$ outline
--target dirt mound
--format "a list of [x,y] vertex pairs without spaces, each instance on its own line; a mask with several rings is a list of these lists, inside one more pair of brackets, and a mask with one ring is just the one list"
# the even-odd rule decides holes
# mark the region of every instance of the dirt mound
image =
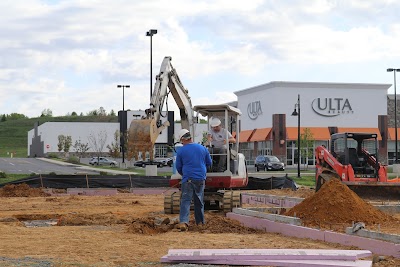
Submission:
[[[236,233],[241,234],[264,233],[263,231],[250,228],[242,226],[238,221],[227,218],[223,215],[215,214],[205,214],[206,224],[204,225],[196,225],[194,219],[192,218],[189,223],[189,232],[215,233],[217,234],[222,233]],[[133,220],[132,222],[128,227],[128,232],[133,233],[147,234],[151,234],[164,233],[170,231],[176,231],[175,225],[179,223],[178,218],[170,218],[166,217],[162,218],[158,217],[148,217],[146,218],[141,218]]]
[[209,214],[205,214],[206,225],[196,225],[194,221],[191,221],[189,227],[189,231],[195,231],[209,233],[232,233],[249,234],[253,233],[264,232],[262,231],[242,226],[238,221],[227,218],[223,215]]
[[367,225],[371,225],[385,222],[396,221],[396,219],[377,209],[359,197],[345,185],[335,179],[323,185],[323,186],[320,190],[310,197],[306,198],[299,204],[295,206],[283,215],[300,217],[306,225],[321,226],[332,224],[350,224],[353,222],[363,222]]
[[146,218],[139,218],[135,219],[129,224],[127,232],[132,233],[149,235],[163,233],[174,229],[174,224],[171,224],[169,219],[167,218],[159,223],[157,223],[158,218],[155,218],[150,217]]
[[44,192],[39,188],[30,188],[28,184],[22,183],[23,184],[12,185],[14,184],[9,184],[0,189],[0,197],[35,197],[48,196],[50,195]]

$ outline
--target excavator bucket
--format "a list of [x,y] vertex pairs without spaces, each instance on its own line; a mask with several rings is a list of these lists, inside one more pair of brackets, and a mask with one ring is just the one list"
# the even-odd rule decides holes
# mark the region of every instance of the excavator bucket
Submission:
[[153,159],[153,147],[158,135],[154,136],[157,131],[157,127],[154,119],[144,119],[140,120],[133,120],[130,125],[128,133],[128,157],[129,159],[133,157],[137,160],[139,157],[139,152],[141,152],[142,158],[145,159],[146,152],[148,152],[150,156],[150,159]]
[[353,191],[359,196],[363,198],[372,200],[377,199],[385,199],[395,201],[399,201],[400,199],[400,184],[389,184],[391,183],[379,184],[370,183],[368,184],[358,185],[352,184],[348,184],[348,187]]
[[169,126],[169,122],[167,121],[162,125],[158,128],[155,119],[142,119],[140,120],[133,120],[130,125],[128,133],[128,159],[134,158],[137,160],[139,157],[139,152],[141,152],[142,157],[143,161],[146,157],[146,152],[150,153],[149,154],[150,160],[153,160],[154,145],[159,135],[162,130]]

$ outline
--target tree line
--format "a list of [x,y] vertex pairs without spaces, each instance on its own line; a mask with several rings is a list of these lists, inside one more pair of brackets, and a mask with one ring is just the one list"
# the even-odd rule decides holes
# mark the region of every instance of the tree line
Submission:
[[[117,115],[113,109],[109,112],[108,112],[102,107],[98,108],[100,109],[95,109],[90,111],[85,114],[82,112],[78,115],[78,113],[74,111],[70,112],[68,112],[65,116],[69,117],[71,116],[117,116]],[[1,119],[0,120],[1,122],[14,120],[25,119],[29,119],[29,117],[23,114],[17,113],[12,113],[10,114],[0,114]],[[47,108],[42,111],[39,117],[53,117],[53,113],[52,110]]]

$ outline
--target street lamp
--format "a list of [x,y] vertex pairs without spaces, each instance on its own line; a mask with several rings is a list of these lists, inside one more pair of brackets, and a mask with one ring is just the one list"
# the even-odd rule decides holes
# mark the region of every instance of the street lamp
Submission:
[[124,89],[126,88],[130,88],[130,85],[117,85],[118,88],[123,88],[123,112],[124,110]]
[[387,72],[393,72],[394,74],[394,111],[395,129],[395,162],[393,163],[398,163],[398,144],[397,125],[397,102],[396,83],[396,72],[400,72],[400,69],[389,68],[388,67]]
[[152,96],[152,36],[155,34],[157,34],[157,30],[156,29],[152,29],[146,32],[146,36],[150,36],[150,100]]
[[301,178],[300,173],[300,161],[301,163],[300,154],[300,148],[301,150],[300,141],[300,114],[301,116],[300,107],[300,94],[298,94],[298,100],[296,104],[293,112],[291,115],[294,116],[298,116],[298,135],[297,142],[298,140],[297,156],[298,160],[297,171],[297,177],[300,178]]
[[[122,154],[122,163],[125,163],[125,133],[126,127],[124,127],[122,133],[122,135],[120,139]],[[124,107],[124,92],[125,88],[130,88],[130,85],[117,85],[117,88],[123,88],[123,107],[121,119],[127,120],[126,119]],[[121,125],[126,125],[126,121],[124,122],[120,121],[120,123],[122,122],[123,124]]]

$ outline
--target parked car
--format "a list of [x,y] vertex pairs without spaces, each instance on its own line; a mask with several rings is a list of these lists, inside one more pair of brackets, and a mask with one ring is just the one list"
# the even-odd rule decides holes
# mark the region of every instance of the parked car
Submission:
[[116,166],[119,164],[116,161],[108,159],[104,157],[94,157],[90,159],[89,164],[92,165],[105,165],[112,166]]
[[144,167],[143,168],[147,165],[156,165],[160,168],[164,166],[164,164],[160,161],[155,161],[157,160],[151,161],[147,160],[145,161],[139,160],[134,163],[134,166],[140,167]]
[[259,155],[261,156],[257,156],[255,162],[255,166],[257,171],[264,170],[270,171],[281,170],[285,170],[285,166],[284,163],[279,160],[276,156],[266,155]]
[[169,166],[170,168],[173,164],[173,158],[171,157],[169,158],[155,158],[154,161],[158,161],[163,163],[162,164],[165,166]]

